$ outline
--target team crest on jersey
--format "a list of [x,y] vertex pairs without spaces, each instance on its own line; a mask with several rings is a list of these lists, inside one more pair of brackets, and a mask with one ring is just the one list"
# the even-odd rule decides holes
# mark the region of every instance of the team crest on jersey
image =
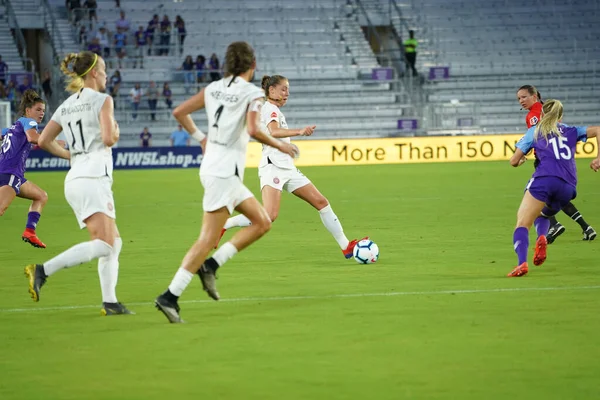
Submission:
[[112,203],[107,203],[107,207],[109,211],[113,211],[114,209],[114,207]]
[[530,120],[530,125],[536,125],[539,121],[537,117],[535,116],[533,116]]
[[275,184],[279,184],[280,182],[279,178],[275,177],[274,179],[273,177],[273,181]]
[[276,112],[272,112],[271,114],[271,118],[277,118],[277,113]]

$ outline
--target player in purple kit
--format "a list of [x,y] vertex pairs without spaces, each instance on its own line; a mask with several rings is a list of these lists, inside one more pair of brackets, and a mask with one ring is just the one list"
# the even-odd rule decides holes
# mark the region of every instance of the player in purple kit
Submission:
[[[46,192],[24,177],[26,162],[33,143],[37,144],[39,138],[38,125],[43,119],[45,112],[45,102],[34,90],[26,90],[21,101],[19,112],[22,117],[6,131],[0,150],[0,216],[2,216],[16,196],[33,201],[29,210],[26,228],[22,235],[22,240],[38,248],[46,248],[45,244],[37,237],[36,228],[40,218],[42,210],[48,199]],[[65,149],[64,158],[69,158],[68,153]]]
[[[574,157],[578,141],[585,141],[589,138],[596,137],[600,148],[600,126],[591,127],[571,126],[560,123],[563,116],[563,104],[557,100],[549,100],[542,107],[542,117],[537,125],[530,128],[522,139],[517,143],[515,152],[509,161],[513,167],[518,167],[526,161],[525,155],[533,148],[540,160],[540,164],[526,186],[525,193],[517,214],[517,224],[513,236],[514,249],[518,257],[518,265],[507,276],[518,277],[528,273],[527,255],[529,244],[529,229],[534,223],[537,234],[533,263],[538,267],[546,260],[547,246],[547,235],[550,223],[548,218],[554,215],[576,197],[577,173]],[[591,168],[597,170],[600,163],[597,159],[592,162]]]

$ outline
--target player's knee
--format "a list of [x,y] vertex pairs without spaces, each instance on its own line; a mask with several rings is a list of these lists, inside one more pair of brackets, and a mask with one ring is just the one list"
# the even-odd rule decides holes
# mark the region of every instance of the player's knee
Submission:
[[41,194],[40,194],[38,199],[37,200],[43,204],[41,205],[45,205],[47,203],[48,199],[48,195],[45,191],[41,191]]
[[269,220],[269,223],[271,223],[275,221],[277,219],[278,215],[278,211],[277,210],[273,210],[271,211],[267,211]]
[[326,197],[322,196],[318,198],[317,199],[314,205],[317,210],[321,210],[329,205],[329,203]]
[[266,233],[270,230],[272,225],[272,221],[270,217],[264,216],[255,224],[253,225],[257,225],[260,231],[261,235],[265,234]]

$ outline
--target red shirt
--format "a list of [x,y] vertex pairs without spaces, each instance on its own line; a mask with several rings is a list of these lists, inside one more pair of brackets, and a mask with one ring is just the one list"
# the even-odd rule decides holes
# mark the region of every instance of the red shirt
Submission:
[[535,102],[530,109],[529,112],[526,117],[526,124],[528,128],[530,128],[538,123],[541,117],[542,105],[543,104],[539,102]]

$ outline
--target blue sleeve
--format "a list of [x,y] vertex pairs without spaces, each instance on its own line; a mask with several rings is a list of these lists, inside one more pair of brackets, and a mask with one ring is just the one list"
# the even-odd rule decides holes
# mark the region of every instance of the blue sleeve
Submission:
[[18,121],[21,122],[25,132],[26,131],[32,129],[36,129],[36,133],[38,130],[38,126],[37,122],[33,119],[24,117],[20,117]]
[[533,148],[534,136],[535,131],[536,127],[534,126],[530,128],[529,128],[524,136],[517,142],[516,147],[522,150],[523,153],[526,154]]
[[579,141],[586,142],[587,140],[587,126],[576,126],[577,134],[577,140]]
[[5,136],[8,132],[10,128],[2,128],[1,132],[1,136]]

